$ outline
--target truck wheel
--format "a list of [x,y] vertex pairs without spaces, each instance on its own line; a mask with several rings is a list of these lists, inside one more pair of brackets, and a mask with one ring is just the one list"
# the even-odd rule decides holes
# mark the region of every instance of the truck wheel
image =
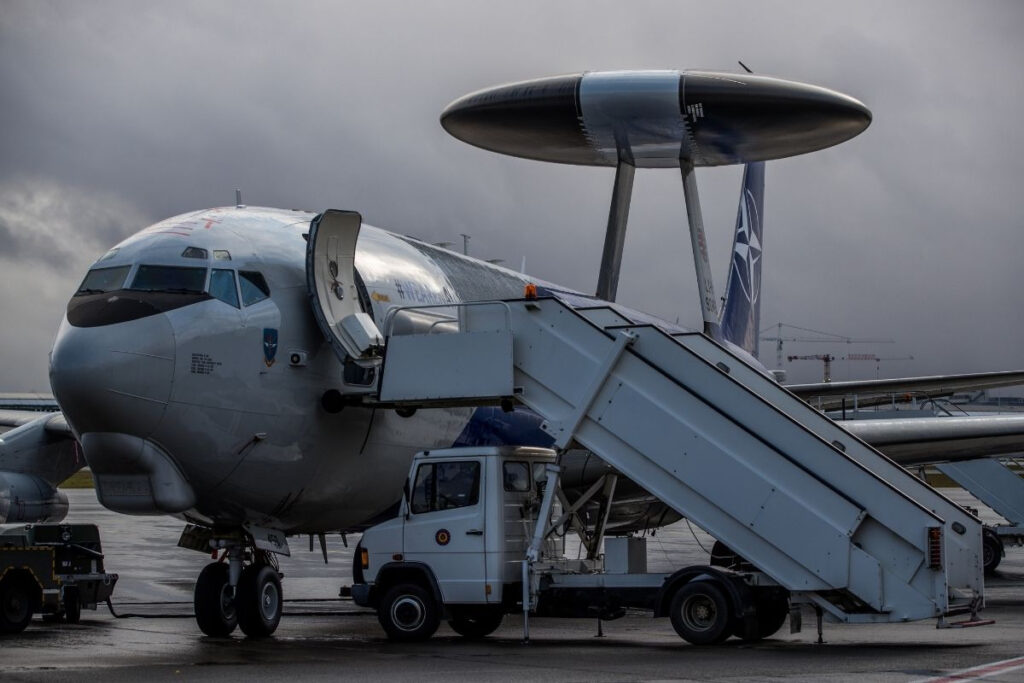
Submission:
[[64,598],[64,617],[67,623],[72,624],[79,624],[81,616],[81,605],[80,596],[78,588],[72,587],[65,589]]
[[268,636],[274,633],[280,622],[283,606],[282,588],[277,570],[267,564],[254,564],[245,568],[242,572],[237,590],[235,603],[238,615],[238,623],[242,631],[250,638],[259,638]]
[[215,562],[207,565],[198,577],[194,593],[194,608],[197,624],[203,633],[212,637],[228,637],[234,630],[238,623],[233,594],[229,582],[229,567],[223,563]]
[[721,643],[729,637],[731,617],[728,600],[720,588],[710,581],[701,580],[688,583],[678,590],[672,599],[670,607],[670,619],[675,630],[680,637],[694,645],[701,645]]
[[789,604],[786,595],[759,595],[756,599],[756,615],[753,628],[745,626],[739,619],[732,629],[732,635],[740,638],[746,642],[755,642],[772,636],[783,626],[789,613]]
[[0,582],[0,634],[13,634],[22,632],[31,621],[33,597],[31,588],[28,581],[17,575],[11,575]]
[[458,634],[468,639],[481,639],[491,634],[501,625],[504,614],[498,609],[489,608],[485,609],[457,611],[448,622],[449,626]]
[[390,640],[401,641],[420,641],[429,639],[439,626],[440,618],[439,610],[432,595],[424,588],[415,584],[398,584],[386,593],[378,609],[378,619]]
[[994,573],[995,569],[999,566],[1004,553],[1002,540],[995,533],[988,529],[983,529],[983,560],[984,570],[986,574]]

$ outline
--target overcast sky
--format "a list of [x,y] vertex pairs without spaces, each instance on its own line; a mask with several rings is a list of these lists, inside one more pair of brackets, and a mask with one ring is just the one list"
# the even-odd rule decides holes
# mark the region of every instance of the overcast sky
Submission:
[[[782,322],[854,337],[895,338],[896,344],[787,345],[786,353],[867,353],[915,360],[882,362],[882,377],[1024,368],[1022,296],[1024,140],[1020,116],[1024,108],[1024,3],[1016,2],[412,2],[57,2],[0,0],[0,284],[4,293],[0,334],[0,391],[48,391],[47,355],[68,298],[93,260],[116,242],[153,222],[184,211],[234,203],[234,188],[242,187],[245,204],[291,208],[359,210],[370,224],[437,242],[470,233],[470,254],[504,260],[539,277],[591,292],[595,285],[614,170],[561,166],[497,156],[449,138],[437,122],[444,105],[467,92],[508,81],[587,70],[635,68],[734,70],[738,58],[758,72],[828,87],[857,97],[873,111],[874,122],[859,138],[822,152],[767,165],[762,327]],[[678,171],[638,171],[619,291],[621,302],[698,328],[700,320]],[[716,287],[724,289],[741,170],[731,167],[698,172]],[[875,377],[874,362],[837,363],[836,379]],[[820,363],[785,363],[793,380],[820,379]],[[774,349],[765,343],[761,354],[774,367]]]

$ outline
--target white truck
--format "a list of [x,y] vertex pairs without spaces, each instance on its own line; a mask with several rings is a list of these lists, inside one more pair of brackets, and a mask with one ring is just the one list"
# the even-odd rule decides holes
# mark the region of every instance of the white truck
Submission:
[[574,527],[574,507],[559,492],[554,450],[519,447],[484,447],[427,451],[415,455],[398,516],[366,530],[356,550],[352,594],[356,604],[376,608],[381,625],[390,639],[407,641],[429,639],[444,617],[455,631],[468,638],[481,638],[496,630],[507,613],[524,612],[524,637],[528,637],[528,616],[616,619],[628,608],[649,610],[655,617],[669,617],[678,635],[694,644],[716,644],[734,635],[750,641],[770,636],[781,627],[790,611],[788,592],[757,571],[737,572],[713,566],[689,566],[670,574],[646,573],[644,538],[607,538],[604,556],[593,559],[567,559],[564,554],[565,531]]

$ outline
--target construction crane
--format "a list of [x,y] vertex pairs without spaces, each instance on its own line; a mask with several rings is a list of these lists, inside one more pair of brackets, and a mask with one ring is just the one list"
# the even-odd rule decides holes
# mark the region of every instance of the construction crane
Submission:
[[[854,338],[846,336],[783,323],[779,322],[760,331],[760,341],[775,341],[776,351],[776,363],[777,369],[782,370],[783,350],[784,342],[844,343],[848,344],[859,343],[895,343],[893,339]],[[803,336],[797,336],[783,337],[783,328],[795,330],[816,335],[815,337]],[[776,336],[765,336],[765,332],[776,331]]]
[[874,361],[876,365],[876,379],[878,379],[880,374],[880,363],[884,361],[900,361],[913,360],[915,356],[911,355],[898,357],[879,357],[874,354],[849,354],[842,360]]
[[836,357],[830,354],[813,354],[809,355],[793,355],[787,356],[787,361],[791,362],[795,360],[820,360],[824,362],[823,382],[831,382],[831,365],[832,361],[836,360]]
[[791,362],[795,360],[821,360],[824,366],[823,373],[823,382],[831,382],[832,377],[831,372],[831,363],[836,360],[859,361],[872,361],[876,363],[876,379],[879,377],[880,361],[907,360],[913,360],[913,356],[899,357],[891,357],[883,358],[873,354],[868,353],[866,354],[851,354],[841,357],[837,357],[830,354],[794,355],[787,356],[787,361]]

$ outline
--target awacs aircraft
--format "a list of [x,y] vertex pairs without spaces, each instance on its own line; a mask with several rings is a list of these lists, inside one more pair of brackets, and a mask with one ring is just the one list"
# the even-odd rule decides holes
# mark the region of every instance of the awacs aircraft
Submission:
[[[527,285],[576,307],[610,305],[624,318],[680,332],[677,327],[637,311],[370,226],[352,212],[330,210],[318,213],[238,206],[184,214],[152,225],[114,247],[92,266],[69,302],[51,354],[50,382],[63,413],[32,418],[3,436],[0,446],[0,520],[11,522],[60,519],[67,503],[54,486],[86,463],[91,467],[101,504],[127,514],[171,514],[189,523],[180,544],[202,551],[222,549],[228,562],[212,562],[198,577],[195,594],[196,619],[205,633],[224,637],[238,625],[251,637],[272,634],[281,616],[281,592],[274,556],[288,551],[286,536],[359,529],[386,513],[400,497],[409,459],[417,450],[464,445],[550,445],[540,417],[518,405],[419,409],[373,403],[382,352],[380,330],[426,331],[453,323],[442,307],[462,302],[521,298]],[[759,295],[763,160],[821,149],[849,138],[866,128],[871,118],[863,104],[832,91],[764,77],[687,72],[619,73],[554,78],[508,91],[522,98],[512,112],[479,95],[452,104],[442,121],[450,131],[487,131],[489,114],[514,125],[492,148],[533,158],[571,156],[581,163],[619,162],[684,167],[684,187],[697,164],[752,163],[745,178],[724,316],[708,317],[715,298],[702,298],[706,324],[718,339],[741,354],[756,337]],[[651,528],[679,518],[639,488],[619,485],[610,524],[620,530]],[[565,486],[589,487],[606,466],[586,452],[566,462]],[[441,314],[393,316],[397,308],[441,304]],[[534,134],[513,129],[526,121]],[[620,163],[619,182],[629,171]]]

